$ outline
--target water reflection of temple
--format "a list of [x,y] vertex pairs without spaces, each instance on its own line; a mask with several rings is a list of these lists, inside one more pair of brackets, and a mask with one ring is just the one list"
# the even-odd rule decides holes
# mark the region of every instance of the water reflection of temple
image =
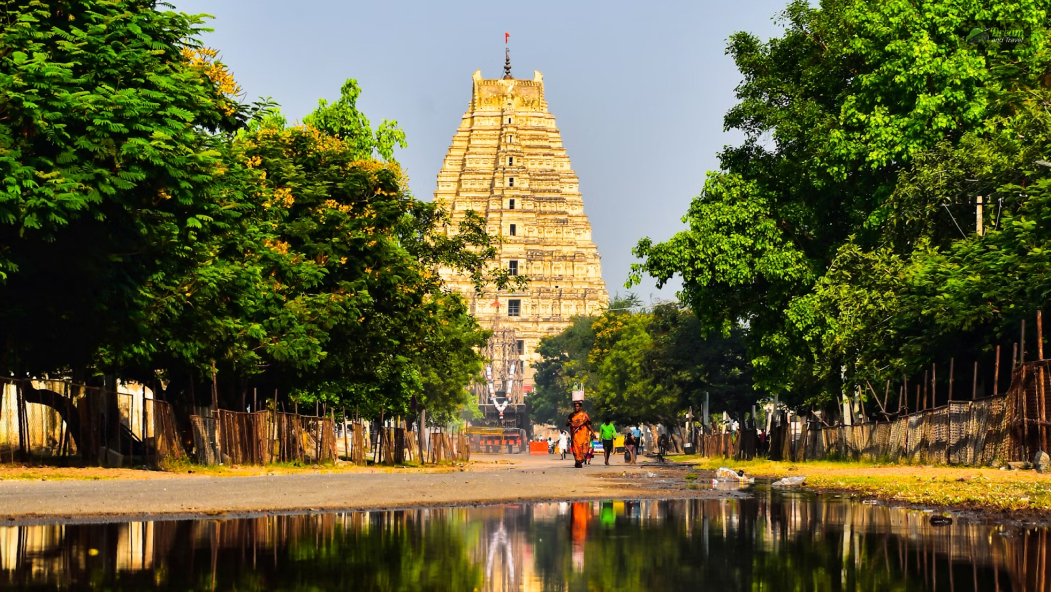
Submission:
[[707,590],[809,590],[896,589],[1021,591],[1047,589],[1048,529],[1003,527],[966,523],[933,527],[923,512],[799,494],[759,495],[753,498],[676,501],[611,501],[264,517],[246,519],[0,527],[0,587],[214,589],[256,590],[285,588],[340,587],[361,590],[449,590],[512,591],[596,589],[613,590],[689,590],[703,582]]

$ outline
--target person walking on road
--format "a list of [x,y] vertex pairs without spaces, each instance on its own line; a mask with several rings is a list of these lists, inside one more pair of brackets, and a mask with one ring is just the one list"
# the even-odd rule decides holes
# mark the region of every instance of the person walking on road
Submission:
[[626,464],[636,464],[637,448],[637,441],[631,430],[625,435]]
[[658,436],[657,451],[657,458],[660,463],[665,463],[664,456],[666,455],[669,444],[668,437],[667,433],[663,433]]
[[568,435],[565,430],[561,430],[559,435],[558,442],[558,448],[561,455],[561,460],[565,460],[568,447]]
[[566,423],[570,430],[571,444],[571,448],[575,461],[575,468],[582,468],[583,465],[591,448],[591,441],[593,433],[592,424],[589,416],[583,409],[581,401],[574,401],[574,410]]
[[613,449],[613,442],[616,434],[616,430],[613,423],[607,419],[605,422],[600,425],[599,432],[603,447],[605,465],[609,465],[609,459]]

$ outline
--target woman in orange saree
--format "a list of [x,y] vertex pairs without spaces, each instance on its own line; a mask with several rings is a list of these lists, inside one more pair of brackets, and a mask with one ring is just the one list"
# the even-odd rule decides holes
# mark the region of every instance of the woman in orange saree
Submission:
[[570,428],[571,440],[571,450],[574,456],[576,468],[581,468],[585,459],[587,453],[591,446],[592,432],[591,420],[587,413],[583,411],[581,401],[574,401],[574,411],[568,419],[567,424]]

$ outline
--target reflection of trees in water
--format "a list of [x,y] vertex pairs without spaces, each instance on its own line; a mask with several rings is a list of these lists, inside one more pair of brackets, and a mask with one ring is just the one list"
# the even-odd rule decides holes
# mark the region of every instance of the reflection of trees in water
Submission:
[[[592,518],[587,539],[583,574],[572,569],[571,517],[567,516],[533,522],[529,539],[555,542],[536,550],[538,587],[547,590],[695,590],[700,583],[707,590],[883,590],[906,589],[1006,591],[1045,590],[1049,586],[1044,574],[1048,557],[1047,530],[1004,530],[978,524],[958,524],[934,528],[922,512],[843,502],[822,503],[818,498],[801,495],[769,499],[666,501],[591,504]],[[612,511],[614,521],[602,516]]]
[[[178,521],[149,523],[149,537],[136,543],[127,533],[144,523],[47,527],[31,526],[0,528],[0,587],[101,587],[111,589],[202,589],[275,590],[332,588],[360,590],[474,590],[483,583],[481,568],[467,557],[462,525],[466,510],[420,510],[299,516],[273,516],[242,520]],[[63,532],[43,545],[24,544],[38,531],[58,528]],[[126,558],[149,556],[135,565]]]
[[971,524],[932,527],[923,513],[794,494],[763,496],[752,499],[722,500],[602,502],[269,517],[240,520],[147,522],[95,525],[0,527],[0,587],[96,587],[114,589],[269,589],[338,588],[358,590],[694,590],[699,588],[719,590],[949,590],[1014,591],[1047,589],[1048,529],[1010,529]]

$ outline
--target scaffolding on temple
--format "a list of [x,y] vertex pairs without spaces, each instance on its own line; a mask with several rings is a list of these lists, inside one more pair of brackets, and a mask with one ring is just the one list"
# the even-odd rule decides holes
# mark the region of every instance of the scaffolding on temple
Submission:
[[514,328],[502,327],[500,323],[500,316],[496,315],[493,320],[492,334],[481,353],[485,359],[483,373],[473,382],[472,389],[484,418],[484,426],[495,427],[522,428],[526,427],[526,415],[523,392],[524,364],[522,360],[523,346]]

